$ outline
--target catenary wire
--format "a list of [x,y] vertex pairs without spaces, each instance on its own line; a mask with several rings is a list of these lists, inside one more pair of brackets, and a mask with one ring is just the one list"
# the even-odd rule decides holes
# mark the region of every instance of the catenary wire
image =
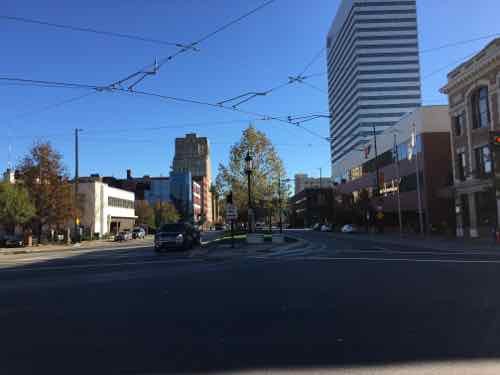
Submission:
[[80,32],[84,32],[107,36],[126,39],[139,41],[182,48],[186,46],[182,45],[184,44],[172,42],[146,37],[135,35],[114,32],[108,31],[99,30],[88,27],[79,27],[70,25],[55,23],[48,22],[29,18],[5,15],[0,15],[0,19],[24,23],[41,25],[56,28],[63,29]]

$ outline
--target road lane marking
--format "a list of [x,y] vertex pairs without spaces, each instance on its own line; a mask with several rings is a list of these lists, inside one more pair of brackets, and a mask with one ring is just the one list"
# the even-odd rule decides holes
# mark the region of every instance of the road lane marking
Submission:
[[[294,258],[297,260],[327,261],[356,261],[379,262],[398,262],[431,263],[469,263],[486,264],[490,263],[495,264],[500,264],[500,260],[470,260],[448,259],[422,259],[400,258],[380,258],[358,257],[306,257],[302,258]],[[289,257],[288,259],[294,259]]]
[[13,267],[8,267],[0,268],[0,273],[2,272],[17,271],[15,272],[26,271],[34,271],[57,270],[80,269],[111,267],[137,265],[162,264],[182,263],[197,262],[202,262],[205,260],[201,258],[199,259],[188,258],[190,259],[173,259],[160,261],[158,260],[152,261],[132,262],[110,263],[83,264],[79,265],[52,266],[30,267],[19,268]]

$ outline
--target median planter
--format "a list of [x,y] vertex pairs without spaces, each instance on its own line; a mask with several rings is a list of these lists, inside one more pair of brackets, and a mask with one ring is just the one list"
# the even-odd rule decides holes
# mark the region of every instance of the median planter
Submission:
[[246,239],[248,244],[260,244],[264,242],[264,236],[263,234],[253,233],[249,233],[248,235],[247,233]]
[[272,237],[272,242],[275,243],[281,244],[285,242],[285,236],[282,234],[273,234]]

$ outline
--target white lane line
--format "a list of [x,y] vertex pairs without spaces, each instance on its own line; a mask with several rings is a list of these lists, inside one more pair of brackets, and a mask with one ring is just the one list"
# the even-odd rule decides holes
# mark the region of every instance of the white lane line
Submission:
[[472,255],[470,256],[479,255],[500,255],[500,251],[497,253],[488,252],[468,251],[459,252],[457,251],[428,251],[424,250],[420,251],[391,250],[373,250],[378,248],[373,248],[365,250],[361,249],[353,249],[337,250],[337,253],[364,253],[387,254],[394,254],[427,255],[439,255],[443,256],[464,255]]
[[175,259],[160,261],[153,261],[131,262],[112,263],[92,264],[76,265],[54,266],[30,267],[20,268],[10,267],[0,268],[0,272],[11,271],[19,272],[20,271],[34,271],[57,270],[80,269],[111,267],[121,266],[136,265],[163,264],[181,263],[196,262],[203,262],[203,259],[195,259],[191,258],[189,259]]
[[500,260],[470,260],[448,259],[422,259],[400,258],[380,258],[358,257],[307,257],[303,258],[295,258],[295,260],[325,261],[355,261],[378,262],[398,262],[431,263],[467,263],[486,264],[490,263],[495,264],[500,264]]

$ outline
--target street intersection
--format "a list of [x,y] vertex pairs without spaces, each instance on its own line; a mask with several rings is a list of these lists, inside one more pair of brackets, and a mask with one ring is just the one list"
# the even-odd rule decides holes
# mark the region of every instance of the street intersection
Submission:
[[500,370],[500,302],[498,290],[500,283],[500,257],[491,251],[446,251],[419,249],[416,243],[398,246],[360,236],[352,237],[308,231],[289,231],[288,235],[304,239],[295,246],[264,253],[254,252],[211,257],[210,249],[156,254],[151,247],[90,250],[60,253],[9,255],[0,257],[0,308],[2,340],[0,355],[0,374],[58,373],[149,374],[180,373],[305,373],[334,370],[338,373],[403,373],[402,367],[413,373],[486,373]]

